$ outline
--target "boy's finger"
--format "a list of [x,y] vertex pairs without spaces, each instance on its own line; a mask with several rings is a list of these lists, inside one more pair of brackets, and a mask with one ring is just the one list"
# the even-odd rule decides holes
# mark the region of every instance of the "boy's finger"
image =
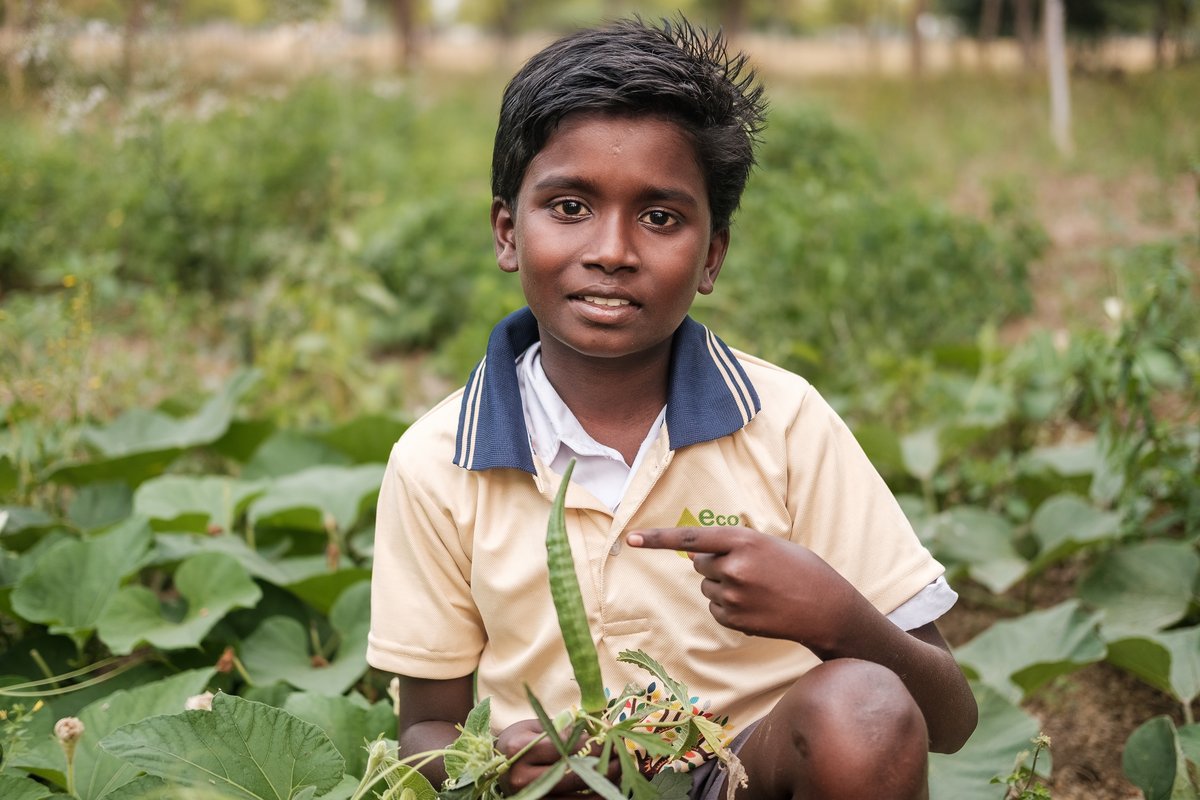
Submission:
[[652,549],[664,549],[684,551],[691,553],[723,554],[732,550],[732,543],[728,531],[718,528],[704,528],[687,527],[679,528],[648,529],[631,532],[626,539],[631,546]]

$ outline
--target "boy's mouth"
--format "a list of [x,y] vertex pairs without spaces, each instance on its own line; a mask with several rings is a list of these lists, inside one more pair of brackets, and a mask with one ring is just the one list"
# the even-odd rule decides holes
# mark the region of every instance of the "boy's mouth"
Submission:
[[620,298],[593,296],[585,295],[580,298],[586,302],[598,305],[610,307],[626,306],[631,304],[630,300]]

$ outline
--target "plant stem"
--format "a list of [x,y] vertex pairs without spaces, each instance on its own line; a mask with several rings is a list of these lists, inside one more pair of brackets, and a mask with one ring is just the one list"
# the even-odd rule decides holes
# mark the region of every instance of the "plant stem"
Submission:
[[[142,663],[144,659],[134,658],[118,666],[109,672],[79,683],[64,687],[58,687],[37,691],[24,691],[24,689],[42,685],[51,681],[41,680],[0,688],[0,696],[17,697],[40,697],[67,694],[74,691],[103,683]],[[81,674],[94,670],[97,664],[87,669],[65,674],[59,678]],[[107,662],[99,662],[103,664],[111,663],[111,660]]]
[[[35,648],[30,650],[30,656],[42,671],[51,685],[57,688],[59,684],[59,678],[55,676],[53,672],[38,650]],[[89,666],[89,671],[93,668]]]

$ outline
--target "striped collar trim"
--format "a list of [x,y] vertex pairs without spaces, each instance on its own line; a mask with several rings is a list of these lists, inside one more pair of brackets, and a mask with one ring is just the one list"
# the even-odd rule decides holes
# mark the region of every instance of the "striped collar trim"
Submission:
[[[537,323],[528,307],[506,316],[492,331],[485,356],[472,372],[463,391],[453,464],[471,470],[514,468],[536,474],[517,381],[516,358],[538,339]],[[704,326],[687,317],[673,338],[666,419],[671,450],[724,437],[744,427],[761,409],[760,400],[750,380],[728,346]]]

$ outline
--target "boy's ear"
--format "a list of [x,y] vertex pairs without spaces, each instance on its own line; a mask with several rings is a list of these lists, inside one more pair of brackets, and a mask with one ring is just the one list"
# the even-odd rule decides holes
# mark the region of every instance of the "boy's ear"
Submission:
[[721,269],[725,257],[728,251],[730,239],[730,229],[726,227],[712,234],[700,283],[698,287],[698,292],[705,295],[712,293],[716,279]]
[[498,197],[493,199],[490,214],[494,246],[498,265],[502,271],[513,273],[518,271],[517,251],[515,237],[515,223],[512,211],[502,199]]

